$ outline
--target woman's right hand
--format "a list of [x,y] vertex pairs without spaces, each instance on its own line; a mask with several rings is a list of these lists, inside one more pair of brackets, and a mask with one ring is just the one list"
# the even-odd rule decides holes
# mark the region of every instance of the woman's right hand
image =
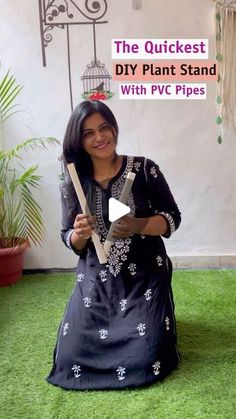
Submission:
[[85,240],[90,238],[92,234],[92,232],[95,227],[95,217],[82,214],[77,214],[73,226],[75,234],[76,232],[77,237]]

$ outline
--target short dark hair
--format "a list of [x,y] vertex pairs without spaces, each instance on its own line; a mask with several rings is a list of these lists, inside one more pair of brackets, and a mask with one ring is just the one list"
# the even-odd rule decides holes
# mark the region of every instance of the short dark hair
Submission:
[[87,152],[83,149],[82,136],[82,130],[84,121],[91,115],[95,113],[100,113],[109,124],[110,124],[114,131],[116,142],[118,136],[119,128],[115,117],[109,107],[102,102],[98,101],[83,101],[75,108],[69,120],[66,130],[63,143],[63,155],[65,164],[72,163],[72,162],[76,165],[77,172],[83,176],[91,176],[93,172],[92,162],[90,157]]

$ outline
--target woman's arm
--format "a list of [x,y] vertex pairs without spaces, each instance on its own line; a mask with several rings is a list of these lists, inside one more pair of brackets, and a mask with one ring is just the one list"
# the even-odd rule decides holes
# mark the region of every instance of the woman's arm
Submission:
[[114,229],[114,238],[123,238],[133,234],[140,234],[156,236],[157,235],[161,235],[167,238],[178,228],[181,221],[181,214],[176,203],[164,176],[157,165],[152,161],[146,158],[145,161],[143,176],[145,176],[148,190],[149,199],[154,215],[146,218],[136,218],[132,216],[126,216],[118,221]]
[[168,231],[168,224],[165,218],[159,215],[143,218],[137,218],[133,216],[126,216],[121,219],[115,224],[113,232],[113,238],[124,238],[131,235],[136,234],[153,235],[151,236],[165,235]]
[[160,170],[158,165],[150,159],[145,159],[144,173],[145,175],[148,188],[148,192],[150,197],[151,206],[155,215],[158,215],[165,219],[168,227],[166,232],[162,234],[165,238],[169,238],[178,228],[180,224],[181,220],[181,214],[172,193],[166,180],[164,176]]
[[78,204],[75,208],[74,201],[70,196],[66,187],[62,187],[61,192],[62,216],[62,221],[61,238],[65,245],[79,255],[85,250],[88,244],[91,234],[93,226],[93,220],[86,216],[82,214],[78,214],[81,210]]
[[88,240],[91,236],[92,235],[92,231],[95,227],[94,223],[94,219],[92,216],[88,216],[83,214],[77,214],[74,223],[73,227],[73,231],[70,238],[71,244],[75,249],[79,251],[85,248],[87,244]]

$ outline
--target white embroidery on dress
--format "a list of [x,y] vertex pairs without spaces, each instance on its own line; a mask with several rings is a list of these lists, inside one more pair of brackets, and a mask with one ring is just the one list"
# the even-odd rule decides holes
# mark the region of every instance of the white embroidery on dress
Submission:
[[153,365],[152,368],[153,366],[154,371],[154,375],[158,375],[160,372],[160,364],[161,366],[160,361],[156,361]]
[[174,233],[175,231],[175,223],[173,218],[169,213],[163,212],[159,212],[159,214],[164,216],[167,220],[169,224],[170,230],[170,234]]
[[97,186],[95,187],[96,213],[96,230],[99,236],[101,241],[101,237],[106,237],[108,233],[103,217],[102,210],[102,193],[99,187]]
[[118,375],[118,380],[120,380],[120,381],[125,379],[125,374],[126,372],[124,367],[120,366],[119,366],[116,371],[117,371]]
[[80,365],[76,365],[76,363],[72,368],[72,370],[74,373],[75,378],[79,378],[81,375],[81,369]]
[[[103,239],[107,237],[108,231],[103,217],[102,204],[102,191],[97,185],[95,188],[96,216],[96,231]],[[131,170],[132,172],[134,158],[131,156],[127,156],[127,160],[125,169],[122,175],[116,180],[112,186],[111,191],[111,196],[116,199],[119,200],[127,175]],[[135,206],[132,191],[129,196],[126,204],[131,208],[131,214],[134,215],[135,213]]]
[[92,298],[86,297],[84,298],[83,299],[83,300],[85,307],[89,308],[90,306],[91,308],[91,299]]
[[159,266],[163,266],[163,258],[161,256],[157,256],[156,259],[157,265]]
[[100,338],[103,340],[107,338],[108,334],[108,330],[102,329],[100,331],[99,329]]
[[147,290],[144,294],[145,297],[148,302],[152,297],[152,290],[151,289],[147,289]]
[[120,258],[123,263],[126,259],[127,261],[127,256],[125,254],[121,254],[123,255],[120,255]]
[[165,319],[166,329],[167,331],[170,330],[170,322],[169,317],[166,317]]
[[127,260],[127,252],[128,254],[130,248],[131,238],[124,238],[126,239],[121,239],[115,240],[115,242],[112,246],[110,251],[108,255],[108,263],[107,267],[108,267],[110,273],[116,276],[120,273],[122,265],[125,260]]
[[130,263],[128,266],[128,268],[130,272],[130,273],[133,277],[136,273],[136,264],[134,263]]
[[72,249],[71,244],[71,237],[74,231],[75,230],[71,229],[67,232],[66,237],[66,244],[68,248]]
[[115,241],[115,245],[118,250],[121,250],[123,248],[124,244],[123,239],[118,239]]
[[109,270],[115,277],[119,272],[121,267],[119,263],[119,258],[117,254],[115,253],[109,253],[108,257],[108,261],[109,263],[110,264],[106,265],[109,269]]
[[138,332],[139,330],[139,335],[142,336],[144,336],[146,332],[146,327],[145,323],[139,323],[137,327]]
[[148,198],[147,203],[149,208],[151,209],[152,207],[151,199],[150,201]]
[[68,197],[67,191],[65,187],[64,188],[63,186],[62,191],[63,198],[67,199]]
[[65,323],[63,327],[63,335],[64,337],[67,333],[69,327],[69,323]]
[[103,271],[100,271],[99,275],[102,282],[105,282],[107,279],[107,271],[105,270],[101,270]]
[[[112,246],[108,256],[108,264],[106,265],[109,271],[112,275],[117,276],[120,272],[123,264],[127,259],[127,254],[130,248],[131,238],[129,238],[116,240]],[[97,186],[95,187],[96,203],[96,229],[98,234],[102,237],[102,241],[107,237],[108,231],[103,217],[102,204],[102,190]],[[111,196],[116,199],[119,200],[126,178],[128,173],[132,171],[133,167],[134,158],[131,156],[127,156],[126,166],[124,171],[118,179],[112,184],[111,191]],[[134,198],[132,192],[130,192],[126,204],[131,208],[130,214],[135,216],[135,207]]]
[[121,311],[124,311],[126,308],[127,303],[127,299],[122,299],[120,302],[121,307]]
[[141,239],[145,239],[147,237],[144,235],[140,235]]
[[157,173],[155,165],[154,167],[153,165],[150,169],[150,174],[155,178],[157,178]]
[[78,282],[82,282],[83,280],[85,275],[82,273],[78,274],[77,275],[77,280]]
[[141,162],[135,162],[133,165],[136,171],[139,172],[139,168],[141,167]]
[[[112,197],[113,197],[118,200],[119,200],[120,195],[122,190],[128,173],[132,171],[134,159],[132,156],[127,156],[127,161],[125,170],[122,176],[118,179],[114,183],[112,186]],[[131,214],[133,210],[134,212],[135,210],[135,205],[134,207],[133,196],[131,192],[129,195],[129,198],[131,198],[131,202],[128,198],[127,204],[131,209]]]

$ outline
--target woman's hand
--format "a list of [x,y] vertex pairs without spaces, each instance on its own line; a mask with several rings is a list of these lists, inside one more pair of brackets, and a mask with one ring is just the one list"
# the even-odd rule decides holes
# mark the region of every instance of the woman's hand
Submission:
[[127,215],[123,217],[116,222],[114,224],[113,233],[113,237],[116,238],[125,238],[134,234],[138,234],[142,233],[143,229],[144,229],[148,219],[146,218],[135,218],[137,217]]
[[78,238],[86,240],[90,238],[92,234],[92,232],[95,227],[95,217],[90,216],[82,214],[77,214],[76,218],[75,219],[73,227],[76,234]]
[[133,216],[128,215],[121,218],[121,219],[114,223],[113,236],[115,238],[125,238],[134,234],[141,234],[153,236],[157,236],[166,234],[169,230],[169,227],[167,221],[163,216],[159,215],[143,218],[137,218]]

